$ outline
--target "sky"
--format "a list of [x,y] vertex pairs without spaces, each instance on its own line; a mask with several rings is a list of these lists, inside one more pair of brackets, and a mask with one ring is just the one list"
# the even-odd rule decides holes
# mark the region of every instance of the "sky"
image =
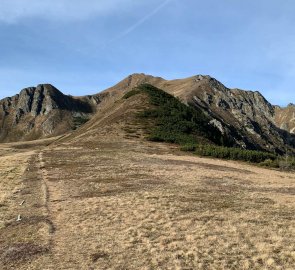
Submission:
[[199,74],[209,75],[219,80],[228,87],[259,91],[272,103],[284,106],[291,102],[295,103],[294,85],[295,71],[295,0],[289,0],[170,0],[0,0],[0,98],[14,95],[24,88],[42,83],[51,83],[66,94],[81,95],[97,93],[113,85],[133,73],[144,73],[169,79],[184,78]]

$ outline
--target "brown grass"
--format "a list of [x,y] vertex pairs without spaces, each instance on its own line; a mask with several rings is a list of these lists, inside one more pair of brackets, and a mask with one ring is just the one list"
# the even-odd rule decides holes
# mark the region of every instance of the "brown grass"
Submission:
[[[55,146],[34,152],[16,152],[12,149],[7,149],[1,164],[1,192],[0,209],[2,225],[0,229],[0,251],[1,269],[107,269],[293,269],[295,264],[295,221],[295,202],[294,198],[295,180],[294,174],[264,169],[241,163],[201,158],[184,154],[167,145],[150,143],[136,139],[124,138],[124,134],[104,142],[100,140]],[[22,213],[23,219],[19,224],[15,220],[18,213]],[[21,208],[15,203],[26,199],[25,207]],[[21,193],[14,193],[16,189],[22,189]]]

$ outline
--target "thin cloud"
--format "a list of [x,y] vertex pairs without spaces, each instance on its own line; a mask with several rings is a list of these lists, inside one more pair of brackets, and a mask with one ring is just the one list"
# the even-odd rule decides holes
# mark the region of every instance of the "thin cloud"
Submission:
[[156,14],[168,4],[172,0],[166,0],[158,6],[151,12],[149,13],[141,19],[134,24],[128,28],[112,39],[107,42],[106,46],[111,44],[112,43],[121,39],[128,35],[135,30],[144,23]]
[[5,23],[17,23],[28,18],[40,18],[51,21],[69,21],[84,20],[99,15],[105,15],[112,11],[121,9],[127,5],[134,6],[134,0],[83,0],[85,1],[77,0],[0,0],[0,22]]

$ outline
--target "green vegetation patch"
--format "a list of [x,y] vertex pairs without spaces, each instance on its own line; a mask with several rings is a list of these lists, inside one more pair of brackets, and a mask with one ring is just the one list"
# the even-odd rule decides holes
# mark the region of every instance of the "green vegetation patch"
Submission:
[[220,158],[218,159],[237,160],[244,161],[258,164],[263,167],[278,168],[285,170],[295,170],[295,157],[289,156],[280,156],[264,151],[248,150],[239,148],[218,146],[205,144],[204,145],[189,143],[188,144],[182,145],[181,148],[182,151],[188,151],[193,152],[200,156],[211,157]]
[[123,99],[127,99],[135,95],[140,93],[141,92],[140,89],[134,89],[126,93],[123,97]]
[[264,161],[260,163],[260,165],[266,167],[279,168],[285,170],[295,170],[295,157],[289,156],[280,156],[273,160],[267,159]]
[[139,93],[145,93],[149,96],[151,107],[141,112],[139,116],[148,120],[154,124],[148,126],[148,139],[152,141],[175,143],[182,145],[189,143],[199,143],[201,138],[205,139],[214,143],[223,145],[226,141],[226,139],[217,128],[209,124],[210,120],[202,111],[184,104],[178,99],[162,90],[159,89],[151,85],[143,84],[126,94],[123,98],[128,98]]
[[73,118],[73,128],[74,130],[85,124],[85,123],[89,121],[89,118],[85,117],[77,116]]
[[259,151],[249,150],[238,148],[234,148],[211,145],[199,145],[195,147],[195,153],[202,156],[207,156],[219,158],[223,159],[238,160],[256,163],[260,163],[266,161],[264,160],[268,160],[273,161],[277,159],[276,155],[271,153]]

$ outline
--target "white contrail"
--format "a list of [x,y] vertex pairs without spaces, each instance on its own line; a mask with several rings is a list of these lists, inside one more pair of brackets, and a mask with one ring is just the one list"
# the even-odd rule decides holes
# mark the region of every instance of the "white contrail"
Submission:
[[128,28],[124,31],[109,41],[108,41],[106,45],[108,45],[120,39],[121,39],[126,36],[132,32],[141,25],[157,13],[168,4],[171,0],[165,0],[164,2],[157,7],[151,12],[138,21],[133,25]]

